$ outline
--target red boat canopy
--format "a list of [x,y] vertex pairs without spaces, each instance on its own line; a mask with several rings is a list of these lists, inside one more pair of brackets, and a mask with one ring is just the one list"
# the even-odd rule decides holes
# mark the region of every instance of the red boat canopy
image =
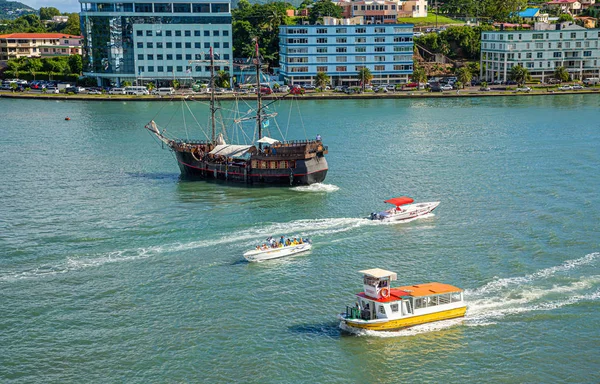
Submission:
[[414,199],[405,196],[401,196],[401,197],[392,198],[384,201],[384,202],[392,204],[396,206],[399,206],[412,203],[414,202]]

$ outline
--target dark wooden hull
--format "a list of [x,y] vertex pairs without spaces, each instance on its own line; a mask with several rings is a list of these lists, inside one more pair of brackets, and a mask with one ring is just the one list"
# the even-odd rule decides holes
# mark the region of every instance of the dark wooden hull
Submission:
[[261,169],[249,167],[249,163],[242,162],[236,163],[214,163],[196,159],[190,152],[185,152],[175,151],[176,157],[183,177],[187,179],[198,180],[220,180],[228,182],[239,183],[250,185],[295,186],[308,185],[324,181],[328,170],[328,166],[325,157],[316,157],[309,159],[295,160],[295,168],[281,169]]

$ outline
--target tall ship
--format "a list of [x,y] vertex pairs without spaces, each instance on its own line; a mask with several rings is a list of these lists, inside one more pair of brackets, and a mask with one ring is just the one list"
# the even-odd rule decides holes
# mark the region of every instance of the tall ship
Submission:
[[218,180],[249,185],[298,186],[323,182],[329,169],[325,156],[328,152],[328,148],[324,146],[319,136],[313,140],[279,140],[263,135],[265,129],[269,127],[270,120],[275,118],[276,113],[272,113],[262,99],[261,78],[261,61],[259,53],[258,43],[256,43],[253,63],[256,70],[256,108],[235,120],[236,123],[255,120],[255,133],[250,143],[226,143],[223,133],[217,133],[216,113],[220,108],[215,96],[215,76],[214,69],[216,62],[212,48],[209,55],[211,72],[210,89],[210,123],[212,134],[209,140],[197,140],[181,139],[167,136],[166,129],[162,129],[152,120],[145,127],[174,153],[183,177],[196,180]]

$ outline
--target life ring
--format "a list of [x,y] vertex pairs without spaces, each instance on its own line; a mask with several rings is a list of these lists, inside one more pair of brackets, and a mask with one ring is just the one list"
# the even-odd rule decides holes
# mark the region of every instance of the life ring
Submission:
[[390,296],[390,292],[389,288],[382,288],[380,292],[381,296],[386,298]]

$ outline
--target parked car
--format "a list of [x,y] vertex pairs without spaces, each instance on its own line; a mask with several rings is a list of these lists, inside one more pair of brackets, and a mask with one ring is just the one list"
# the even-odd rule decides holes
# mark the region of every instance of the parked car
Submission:
[[569,85],[563,85],[558,88],[558,90],[562,91],[566,91],[574,89],[573,88],[573,87]]
[[286,93],[289,92],[290,88],[290,87],[286,85],[283,85],[278,88],[277,89],[278,92],[282,92]]
[[314,90],[315,88],[315,86],[311,84],[305,84],[304,87],[304,89],[309,90]]
[[88,94],[97,95],[101,95],[102,93],[102,91],[98,89],[89,89],[88,92]]
[[516,87],[516,92],[530,92],[531,90],[531,88],[529,87],[518,87],[517,89]]
[[575,90],[581,90],[585,88],[583,86],[579,84],[576,84],[572,86],[572,89]]
[[336,86],[334,89],[335,92],[344,92],[345,87],[343,86]]
[[491,91],[491,88],[489,87],[482,87],[478,90],[481,91]]
[[442,91],[449,91],[453,89],[453,86],[448,84],[444,85],[443,85],[440,87]]
[[53,86],[48,86],[50,87],[46,87],[46,91],[47,93],[51,93],[58,94],[59,93],[59,89],[57,87]]
[[111,95],[125,95],[125,88],[111,88],[108,93]]

